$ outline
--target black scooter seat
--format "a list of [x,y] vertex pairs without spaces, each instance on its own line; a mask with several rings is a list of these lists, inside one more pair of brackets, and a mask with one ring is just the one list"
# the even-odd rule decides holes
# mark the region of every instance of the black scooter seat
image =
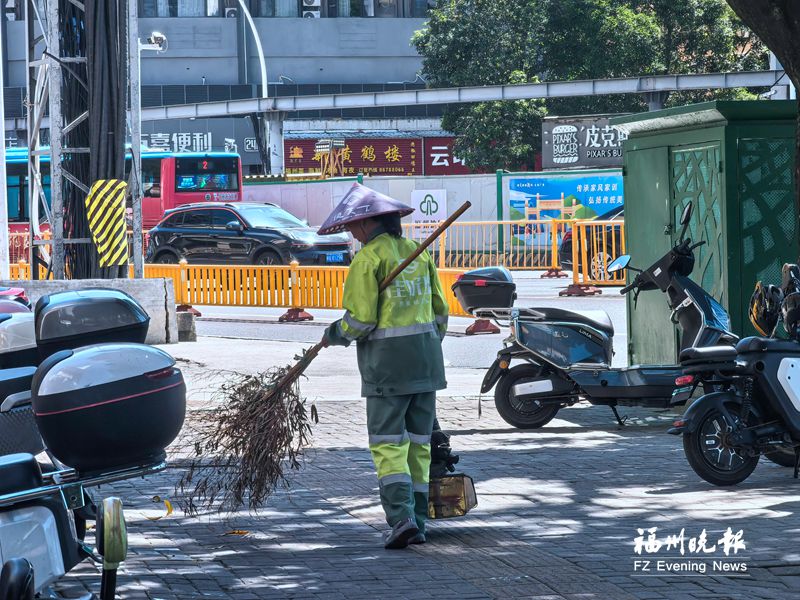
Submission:
[[697,348],[692,347],[684,349],[680,354],[679,359],[682,364],[692,364],[709,362],[729,362],[734,360],[737,354],[737,350],[732,346],[712,346]]
[[587,311],[583,314],[572,311],[559,308],[553,308],[549,307],[545,308],[535,307],[534,310],[544,315],[545,320],[577,322],[597,329],[611,336],[615,335],[613,325],[607,313],[601,310]]
[[757,337],[748,337],[743,339],[737,344],[736,349],[738,353],[759,352],[777,352],[800,353],[800,345],[797,341],[789,340],[772,339]]
[[41,468],[33,455],[25,453],[19,453],[0,456],[0,495],[32,489],[42,486],[43,482]]

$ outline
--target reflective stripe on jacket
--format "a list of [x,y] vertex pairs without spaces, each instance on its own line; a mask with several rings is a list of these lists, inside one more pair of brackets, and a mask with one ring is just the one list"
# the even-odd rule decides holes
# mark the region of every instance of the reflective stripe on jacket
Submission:
[[358,362],[361,375],[363,396],[400,395],[435,391],[446,387],[441,342],[446,334],[448,307],[435,266],[429,254],[424,252],[396,278],[388,288],[378,296],[378,284],[419,246],[416,242],[403,238],[396,238],[380,229],[355,257],[349,269],[343,296],[344,317],[329,327],[326,334],[330,343],[346,346],[357,340]]

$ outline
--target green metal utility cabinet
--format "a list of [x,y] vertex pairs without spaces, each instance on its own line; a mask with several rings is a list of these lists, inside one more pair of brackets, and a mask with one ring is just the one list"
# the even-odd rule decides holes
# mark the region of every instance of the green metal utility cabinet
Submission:
[[[680,235],[679,219],[684,206],[691,201],[695,206],[688,233],[693,241],[705,240],[708,244],[698,249],[693,279],[720,301],[730,313],[733,331],[742,336],[755,334],[746,314],[755,282],[779,283],[782,264],[799,260],[798,217],[794,197],[793,169],[796,103],[792,101],[717,101],[612,119],[612,123],[628,131],[629,137],[624,146],[624,178],[626,247],[634,266],[645,268],[667,252]],[[636,308],[631,294],[627,301],[628,329],[628,355],[630,364],[668,364],[677,361],[679,331],[672,324],[664,293],[650,291],[641,293]]]

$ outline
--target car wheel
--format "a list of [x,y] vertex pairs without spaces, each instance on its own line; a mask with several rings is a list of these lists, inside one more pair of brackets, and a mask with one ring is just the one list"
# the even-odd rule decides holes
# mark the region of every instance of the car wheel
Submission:
[[284,265],[283,261],[280,256],[277,252],[271,250],[267,250],[258,255],[255,260],[255,264],[263,266],[271,266]]
[[179,260],[177,256],[170,252],[164,252],[157,256],[154,262],[158,264],[178,264]]
[[613,260],[612,255],[614,254],[608,249],[604,249],[590,257],[590,275],[593,281],[604,281],[608,279],[607,267]]

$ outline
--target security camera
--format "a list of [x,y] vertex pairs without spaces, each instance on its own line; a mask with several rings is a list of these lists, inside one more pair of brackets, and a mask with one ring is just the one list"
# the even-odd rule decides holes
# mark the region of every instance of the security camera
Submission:
[[148,43],[158,47],[159,51],[162,52],[166,51],[168,46],[168,41],[166,35],[160,32],[154,31],[150,35],[147,39]]

